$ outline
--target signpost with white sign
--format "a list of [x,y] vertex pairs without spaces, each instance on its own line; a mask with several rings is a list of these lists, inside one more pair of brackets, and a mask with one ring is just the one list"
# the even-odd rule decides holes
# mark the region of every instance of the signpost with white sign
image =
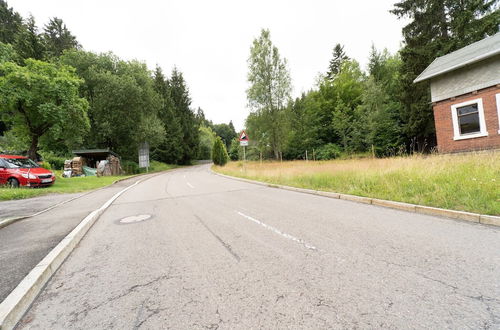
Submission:
[[139,168],[146,168],[146,172],[148,172],[149,164],[150,166],[149,155],[149,145],[146,141],[139,146]]
[[245,131],[242,131],[239,138],[240,144],[243,148],[243,154],[244,162],[246,159],[246,146],[250,145],[249,144],[249,140],[248,136]]

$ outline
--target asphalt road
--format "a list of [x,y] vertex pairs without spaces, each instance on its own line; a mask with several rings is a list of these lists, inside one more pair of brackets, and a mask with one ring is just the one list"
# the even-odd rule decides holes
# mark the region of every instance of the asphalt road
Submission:
[[[14,201],[0,202],[0,214],[7,213],[20,215],[20,212],[27,214],[32,214],[65,200],[79,196],[83,196],[39,215],[16,222],[0,229],[0,301],[4,300],[7,296],[18,284],[50,251],[90,213],[98,208],[116,193],[139,179],[131,178],[87,194],[65,194],[61,196],[45,196],[37,198]],[[20,207],[19,203],[25,206],[16,211],[16,205]],[[33,205],[30,210],[29,204]]]
[[72,194],[52,194],[26,199],[18,200],[0,201],[0,220],[10,218],[14,218],[32,215],[60,203],[82,195],[85,193],[74,193]]
[[[498,228],[394,210],[368,205],[258,186],[216,176],[204,165],[172,171],[145,181],[120,196],[94,226],[48,284],[20,324],[18,328],[49,329],[158,329],[272,329],[277,328],[306,329],[347,328],[483,328],[500,329],[500,232]],[[153,217],[143,221],[119,222],[126,217],[145,214]]]

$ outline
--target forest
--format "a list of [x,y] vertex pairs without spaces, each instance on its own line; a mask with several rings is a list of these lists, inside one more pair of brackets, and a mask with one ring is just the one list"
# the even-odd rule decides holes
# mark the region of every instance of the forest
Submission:
[[32,16],[23,18],[4,1],[0,0],[0,96],[0,153],[26,153],[31,159],[66,157],[75,149],[109,148],[117,153],[126,161],[137,162],[138,146],[143,142],[148,142],[152,159],[171,164],[189,164],[196,159],[209,159],[216,135],[229,142],[237,135],[232,124],[214,124],[206,119],[202,109],[192,110],[189,89],[182,73],[175,66],[167,77],[160,66],[151,71],[143,62],[135,60],[127,61],[112,53],[96,53],[85,50],[60,18],[54,17],[40,30]]
[[[295,99],[291,98],[292,82],[287,61],[272,42],[270,30],[263,29],[251,46],[248,62],[248,82],[247,99],[251,110],[246,120],[247,131],[252,142],[247,154],[248,159],[333,159],[343,155],[364,154],[381,157],[407,154],[417,152],[432,152],[436,145],[434,122],[430,94],[429,82],[413,83],[414,79],[437,57],[444,55],[499,32],[500,22],[499,1],[482,0],[425,0],[403,0],[394,4],[391,13],[408,22],[402,31],[403,40],[402,47],[397,53],[391,53],[372,45],[368,58],[368,65],[365,69],[345,51],[346,47],[340,44],[334,45],[330,62],[325,64],[325,71],[321,72],[315,86]],[[238,158],[237,141],[234,141],[229,153],[233,160]]]
[[[60,18],[53,18],[39,29],[33,16],[22,18],[4,0],[0,0],[0,137],[0,152],[24,153],[33,159],[69,156],[74,149],[110,148],[127,161],[136,162],[138,145],[148,141],[152,159],[171,164],[189,164],[196,159],[210,159],[219,137],[232,160],[242,159],[242,152],[233,123],[214,124],[206,118],[202,109],[193,109],[188,85],[181,71],[174,67],[166,75],[160,66],[151,71],[145,63],[135,60],[124,60],[112,53],[96,53],[85,50]],[[251,45],[248,60],[247,107],[250,111],[245,124],[251,142],[246,153],[248,159],[334,159],[343,155],[364,154],[381,157],[418,152],[431,152],[436,145],[434,123],[428,82],[413,84],[414,80],[434,59],[498,32],[500,24],[499,2],[495,0],[403,0],[394,4],[391,13],[408,22],[402,31],[403,40],[401,49],[394,54],[372,45],[366,69],[348,54],[346,45],[334,44],[330,61],[317,79],[316,85],[298,97],[292,98],[293,84],[287,61],[271,40],[271,32],[264,28]]]

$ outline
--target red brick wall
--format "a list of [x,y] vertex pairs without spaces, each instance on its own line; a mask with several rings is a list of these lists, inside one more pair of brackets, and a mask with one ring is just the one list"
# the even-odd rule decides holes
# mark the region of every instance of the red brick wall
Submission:
[[[449,99],[437,102],[433,106],[436,131],[438,147],[439,152],[455,152],[462,151],[500,148],[500,143],[499,124],[496,100],[496,94],[500,93],[500,85],[498,85],[481,90],[476,93],[470,93],[459,96],[453,99]],[[460,103],[470,100],[478,99],[482,98],[485,119],[488,136],[461,140],[453,141],[454,133],[451,106]]]

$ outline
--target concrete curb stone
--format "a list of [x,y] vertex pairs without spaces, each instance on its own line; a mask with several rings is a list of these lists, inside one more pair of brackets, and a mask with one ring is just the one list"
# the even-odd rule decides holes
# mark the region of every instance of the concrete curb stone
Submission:
[[480,217],[479,221],[481,224],[485,224],[489,225],[498,226],[500,227],[500,217],[494,216],[484,215],[480,215]]
[[439,208],[399,202],[352,195],[306,189],[274,184],[270,184],[252,180],[230,176],[216,172],[211,169],[211,172],[216,175],[235,180],[281,189],[328,197],[328,198],[341,199],[361,203],[401,210],[409,212],[449,218],[466,221],[470,222],[496,226],[500,226],[500,216],[483,215],[475,213],[460,211]]

